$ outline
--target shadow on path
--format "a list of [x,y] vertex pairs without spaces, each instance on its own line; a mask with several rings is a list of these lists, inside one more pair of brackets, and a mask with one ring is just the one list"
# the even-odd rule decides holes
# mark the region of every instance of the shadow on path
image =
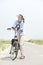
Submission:
[[0,60],[4,61],[8,61],[9,60],[10,61],[11,60],[10,56],[8,56],[0,58]]

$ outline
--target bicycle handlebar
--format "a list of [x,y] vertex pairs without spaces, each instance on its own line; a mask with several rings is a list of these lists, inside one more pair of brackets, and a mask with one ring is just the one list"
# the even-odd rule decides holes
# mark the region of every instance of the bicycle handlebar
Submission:
[[11,30],[14,29],[15,31],[15,28],[13,27],[9,28],[7,28],[7,30]]
[[20,29],[20,25],[16,25],[15,29],[14,27],[8,28],[7,29],[7,30],[11,30],[11,29],[15,30],[19,30]]

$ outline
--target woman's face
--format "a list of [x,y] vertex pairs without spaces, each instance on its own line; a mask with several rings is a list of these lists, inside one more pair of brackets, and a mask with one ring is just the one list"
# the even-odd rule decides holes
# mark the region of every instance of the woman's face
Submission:
[[22,17],[20,16],[18,16],[18,20],[21,21],[22,21]]

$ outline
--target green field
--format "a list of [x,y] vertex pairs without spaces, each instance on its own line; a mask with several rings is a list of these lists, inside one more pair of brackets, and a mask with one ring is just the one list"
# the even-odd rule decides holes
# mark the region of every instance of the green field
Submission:
[[[8,48],[11,42],[9,40],[3,41],[5,40],[1,41],[0,42],[0,50],[2,50],[2,51],[7,48]],[[29,40],[26,42],[29,42],[40,45],[43,45],[43,40]]]
[[2,51],[7,48],[9,47],[10,43],[10,41],[6,41],[8,40],[4,41],[0,41],[0,50],[2,50]]
[[43,40],[28,40],[28,42],[34,43],[39,45],[43,45]]

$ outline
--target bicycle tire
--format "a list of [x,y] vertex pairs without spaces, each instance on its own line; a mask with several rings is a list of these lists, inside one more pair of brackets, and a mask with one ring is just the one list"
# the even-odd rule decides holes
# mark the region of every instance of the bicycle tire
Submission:
[[[17,58],[18,52],[18,42],[15,43],[15,48],[13,52],[14,53],[10,53],[13,55],[13,58],[10,59],[15,60]],[[14,55],[15,53],[15,57]]]

